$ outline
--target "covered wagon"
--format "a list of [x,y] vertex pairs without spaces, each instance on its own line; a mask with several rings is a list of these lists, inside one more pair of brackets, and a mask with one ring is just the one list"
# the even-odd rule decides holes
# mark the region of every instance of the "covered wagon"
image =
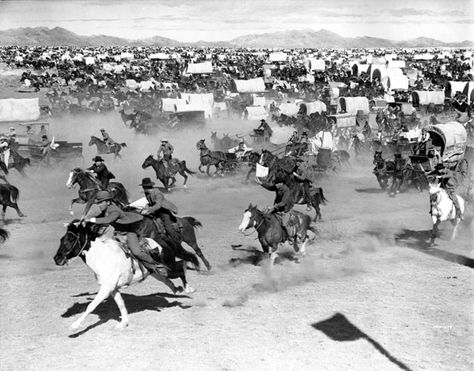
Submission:
[[370,110],[369,105],[369,100],[365,97],[340,97],[338,101],[338,105],[337,112],[342,113],[354,114],[358,112],[358,111],[362,111],[366,114],[368,114]]
[[425,127],[431,140],[420,144],[416,150],[414,155],[409,157],[413,163],[419,164],[425,171],[430,171],[434,170],[437,164],[442,163],[452,169],[456,169],[460,162],[464,160],[464,156],[467,144],[467,133],[465,127],[459,122],[453,121],[448,123],[432,125]]
[[260,93],[265,92],[265,84],[263,78],[254,78],[256,79],[242,80],[233,80],[233,86],[236,92],[241,93]]

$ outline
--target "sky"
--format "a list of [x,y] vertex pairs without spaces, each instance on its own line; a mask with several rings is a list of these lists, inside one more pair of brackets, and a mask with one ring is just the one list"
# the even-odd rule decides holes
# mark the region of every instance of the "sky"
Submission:
[[346,37],[369,36],[400,40],[424,36],[446,41],[474,40],[474,0],[271,0],[109,0],[0,0],[0,30],[22,27],[62,27],[81,35],[102,34],[134,39],[158,36],[168,37],[180,41],[225,41],[243,35],[289,30],[312,29],[316,31],[323,28]]

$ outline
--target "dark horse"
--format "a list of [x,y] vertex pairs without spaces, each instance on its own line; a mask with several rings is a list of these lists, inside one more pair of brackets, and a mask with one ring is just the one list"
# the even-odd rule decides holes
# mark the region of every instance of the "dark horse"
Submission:
[[10,184],[0,184],[0,203],[2,206],[2,219],[5,219],[6,207],[10,207],[15,209],[19,217],[25,217],[25,216],[18,207],[17,202],[19,195],[19,189],[14,186]]
[[92,135],[90,141],[88,145],[91,146],[96,145],[97,149],[97,154],[114,154],[115,158],[121,158],[121,157],[120,153],[121,149],[127,147],[126,143],[115,143],[110,146],[110,147],[101,139],[97,137],[93,136]]
[[[71,203],[69,209],[71,214],[73,214],[72,207],[74,203],[79,203],[83,204],[87,202],[85,214],[92,204],[96,194],[102,187],[100,183],[92,174],[85,171],[80,168],[75,168],[70,172],[66,186],[71,189],[75,183],[79,184],[80,188],[78,193],[79,197],[71,200]],[[113,196],[113,200],[117,203],[123,206],[128,205],[129,201],[125,187],[120,182],[111,182],[107,188],[107,189]]]
[[268,167],[269,171],[268,176],[265,177],[265,179],[259,179],[259,183],[265,188],[274,192],[275,188],[275,183],[280,182],[280,181],[286,183],[287,178],[297,170],[297,160],[291,157],[287,156],[280,158],[273,154],[269,151],[264,149],[262,152],[259,163],[261,165]]
[[260,159],[261,155],[257,152],[253,151],[248,152],[243,155],[242,160],[247,162],[249,169],[246,176],[245,181],[246,184],[249,180],[252,173],[256,173],[256,165],[257,163]]
[[201,139],[196,145],[196,147],[200,152],[200,160],[199,171],[203,174],[202,166],[207,166],[206,174],[210,176],[209,169],[210,171],[210,166],[215,166],[216,170],[216,173],[223,170],[223,163],[227,161],[227,157],[225,152],[219,151],[213,151],[209,150],[205,143],[205,139]]
[[2,228],[0,228],[0,243],[2,243],[6,241],[6,240],[9,236],[9,235],[8,231]]
[[[280,243],[292,240],[293,246],[296,252],[300,252],[303,257],[306,251],[307,231],[310,230],[314,233],[317,233],[310,225],[310,218],[308,215],[292,210],[292,221],[289,222],[295,227],[295,233],[293,237],[288,236],[282,226],[281,222],[277,216],[273,214],[267,214],[258,209],[257,207],[250,204],[244,212],[244,216],[238,230],[242,232],[250,228],[255,228],[258,234],[258,238],[264,252],[269,254],[271,265],[273,265],[278,255],[277,250]],[[301,250],[298,245],[298,239],[302,244]]]
[[[12,148],[11,150],[10,148],[10,155],[14,162],[8,165],[8,169],[14,169],[18,171],[23,177],[26,177],[26,174],[24,170],[25,167],[30,165],[30,159],[28,158],[22,157],[17,151]],[[3,167],[2,169],[5,171]],[[8,172],[5,173],[8,174]]]
[[[168,191],[176,182],[175,174],[179,173],[184,179],[184,185],[185,189],[188,177],[185,173],[191,174],[191,175],[196,173],[187,168],[185,160],[181,161],[175,158],[172,159],[170,165],[168,169],[164,166],[163,160],[154,159],[153,155],[149,155],[143,162],[142,167],[144,169],[151,166],[155,170],[156,178],[160,180]],[[171,180],[171,183],[168,182]]]
[[395,171],[395,165],[394,161],[390,160],[385,160],[382,156],[382,151],[375,151],[373,161],[374,166],[373,172],[376,177],[379,184],[384,191],[388,186],[389,181],[392,177]]

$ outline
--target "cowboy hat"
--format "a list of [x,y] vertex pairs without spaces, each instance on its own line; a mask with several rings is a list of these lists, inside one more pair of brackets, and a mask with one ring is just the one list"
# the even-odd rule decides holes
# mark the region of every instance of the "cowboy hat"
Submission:
[[99,162],[99,161],[101,162],[106,161],[100,156],[95,156],[92,160],[95,162]]
[[96,195],[95,203],[99,203],[105,201],[110,200],[113,198],[111,194],[107,191],[99,191]]
[[140,186],[145,187],[153,187],[155,184],[150,178],[146,177],[147,178],[143,178],[141,184],[139,184]]
[[102,129],[99,130],[102,132],[104,132],[106,130],[102,128]]
[[160,140],[162,141],[160,142],[168,142],[168,139],[164,138]]

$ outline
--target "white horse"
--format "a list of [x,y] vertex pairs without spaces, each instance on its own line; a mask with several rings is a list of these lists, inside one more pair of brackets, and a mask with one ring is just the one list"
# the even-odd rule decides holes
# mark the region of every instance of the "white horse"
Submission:
[[[453,201],[450,198],[447,192],[436,182],[430,182],[429,185],[431,212],[433,226],[430,243],[434,243],[438,230],[439,224],[444,221],[450,221],[453,225],[453,229],[451,237],[451,241],[455,239],[456,235],[457,226],[461,218],[456,217],[456,212]],[[460,206],[461,214],[464,214],[465,206],[465,202],[463,198],[458,195],[456,195]]]
[[[70,223],[66,233],[61,239],[60,246],[54,258],[56,265],[64,265],[74,258],[79,256],[93,271],[100,286],[98,293],[82,315],[70,326],[74,330],[78,329],[87,316],[103,301],[108,297],[112,295],[120,311],[121,320],[116,327],[123,328],[127,326],[129,321],[127,310],[119,289],[135,283],[141,282],[150,275],[170,288],[173,293],[180,291],[169,279],[157,273],[151,273],[137,260],[125,254],[118,241],[106,235],[99,237],[91,231],[90,227],[84,227],[77,223]],[[157,248],[162,252],[162,248],[154,240],[147,238],[150,249]],[[187,292],[193,292],[192,288],[188,287]],[[184,261],[183,270],[186,263]]]

